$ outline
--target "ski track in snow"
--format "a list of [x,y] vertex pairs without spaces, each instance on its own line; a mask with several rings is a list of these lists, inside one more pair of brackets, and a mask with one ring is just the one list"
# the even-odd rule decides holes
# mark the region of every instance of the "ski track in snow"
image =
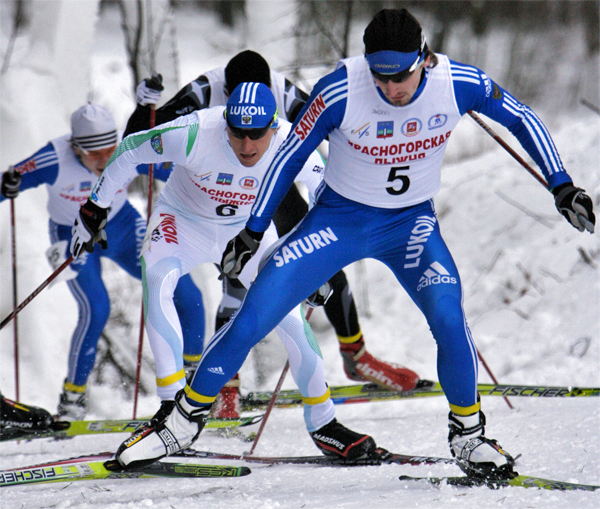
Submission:
[[[469,118],[464,119],[451,137],[436,207],[444,236],[460,270],[464,288],[464,304],[476,344],[501,383],[600,386],[600,304],[599,281],[600,245],[597,235],[579,234],[557,214],[551,196]],[[235,479],[93,481],[7,488],[2,491],[1,508],[177,508],[347,508],[382,507],[479,509],[489,507],[524,508],[597,508],[600,502],[600,493],[551,491],[517,488],[504,489],[435,487],[399,482],[398,475],[461,475],[457,467],[439,465],[336,468],[305,465],[250,465],[252,475]],[[546,399],[512,398],[512,411],[500,397],[483,397],[488,436],[497,439],[513,455],[521,454],[516,469],[523,474],[586,484],[600,485],[600,398]],[[359,306],[361,325],[371,354],[411,367],[424,378],[436,379],[435,344],[421,315],[385,266],[371,260],[346,270]],[[19,315],[21,350],[21,400],[55,410],[63,378],[76,309],[65,284],[46,289]],[[447,405],[444,397],[417,400],[337,406],[337,418],[351,429],[371,434],[381,446],[398,453],[447,457]],[[600,203],[600,121],[593,113],[580,109],[577,116],[543,118],[551,131],[562,158],[576,184],[588,190],[598,211]],[[41,188],[23,193],[16,202],[21,299],[39,285],[50,273],[43,254],[47,247],[46,192]],[[128,435],[119,434],[58,441],[44,440],[1,444],[0,470],[107,450],[115,450]],[[274,409],[255,453],[259,455],[312,455],[317,451],[305,429],[301,409]],[[261,345],[265,383],[256,382],[253,353],[241,370],[243,391],[274,388],[284,361],[283,347],[273,340]],[[90,418],[130,418],[132,404],[114,387],[90,386]],[[324,356],[328,380],[333,385],[346,383],[334,333],[319,309],[312,320]],[[0,386],[9,398],[14,392],[12,334],[9,326],[1,334]],[[204,432],[194,446],[198,449],[242,454],[251,445]],[[210,268],[193,272],[205,293],[205,302],[215,308],[219,298],[219,286]],[[122,87],[111,96],[110,84],[97,78],[95,84],[103,87],[101,97],[113,111],[134,108],[131,98],[123,98]],[[8,203],[0,204],[2,220],[2,281],[10,279],[10,247],[8,243]],[[102,45],[94,53],[94,71],[100,76],[110,61]],[[141,397],[138,414],[150,415],[159,407],[156,396]],[[468,160],[460,156],[464,148],[478,145],[486,150]],[[211,61],[191,69],[189,80],[205,69],[226,63]],[[2,317],[9,312],[11,297],[3,283]],[[491,381],[480,365],[480,382]],[[38,136],[39,148],[48,140],[43,134]],[[294,387],[289,375],[283,388]],[[184,55],[185,65],[191,66],[191,55]],[[498,129],[504,138],[515,146],[509,135]],[[215,310],[208,309],[209,323]]]

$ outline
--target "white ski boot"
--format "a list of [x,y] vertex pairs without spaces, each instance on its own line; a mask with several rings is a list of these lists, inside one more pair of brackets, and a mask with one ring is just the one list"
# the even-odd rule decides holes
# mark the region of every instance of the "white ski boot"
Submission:
[[516,475],[512,468],[515,462],[514,458],[502,449],[496,440],[489,439],[484,436],[485,415],[480,411],[467,416],[458,415],[452,412],[449,413],[449,442],[451,453],[456,459],[458,465],[468,476],[489,479],[502,479],[511,478]]
[[76,391],[65,388],[68,384],[67,380],[65,380],[62,394],[61,394],[57,411],[57,420],[62,421],[76,421],[83,420],[87,412],[87,401],[85,389]]
[[[153,419],[150,427],[141,430],[121,444],[116,454],[117,461],[125,468],[131,468],[147,466],[164,457],[189,447],[198,437],[204,426],[211,406],[201,408],[195,407],[186,402],[184,389],[176,394],[174,407],[165,420]],[[168,411],[168,407],[165,405],[160,409]]]

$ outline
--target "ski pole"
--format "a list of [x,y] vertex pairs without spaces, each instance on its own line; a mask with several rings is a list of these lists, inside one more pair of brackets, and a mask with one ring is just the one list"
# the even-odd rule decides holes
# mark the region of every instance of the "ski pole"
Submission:
[[600,108],[597,106],[596,106],[590,102],[585,99],[581,98],[580,103],[587,107],[592,111],[599,115],[600,115]]
[[287,359],[283,369],[278,382],[271,398],[269,402],[257,433],[250,451],[247,455],[252,455],[260,438],[265,427],[266,422],[273,408],[275,401],[276,400],[286,376],[289,369],[289,361]]
[[[280,392],[281,388],[286,376],[289,369],[289,359],[287,359],[275,389],[269,402],[259,428],[250,451],[247,455],[252,455],[260,438],[264,429],[269,416],[274,406],[276,400]],[[310,307],[306,314],[306,321],[308,322],[311,316],[314,308]]]
[[[16,216],[15,211],[14,198],[12,198],[10,202],[11,230],[11,246],[12,268],[13,296],[13,308],[16,308],[18,302],[17,279],[17,268],[16,261],[17,257],[16,250]],[[20,401],[19,392],[19,353],[18,330],[18,322],[16,316],[13,322],[14,358],[15,370],[14,368],[16,401]],[[14,172],[13,166],[10,166],[8,172]]]
[[475,122],[479,125],[493,138],[510,154],[535,178],[545,187],[548,188],[548,185],[544,178],[535,170],[520,156],[494,131],[473,111],[470,110],[466,112],[475,120]]
[[[476,347],[478,357],[484,366],[484,367],[491,378],[496,385],[500,385],[493,373],[491,371],[485,360],[481,354],[478,348]],[[504,399],[511,410],[514,409],[514,408],[506,396],[504,396]]]
[[[494,131],[473,111],[469,109],[468,113],[475,121],[480,126],[506,150],[533,176],[546,188],[548,188],[548,184],[541,175],[537,172],[520,156]],[[479,350],[477,348],[477,354],[484,367],[494,382],[494,383],[498,384],[496,379]],[[505,400],[509,407],[509,408],[514,409],[507,397],[504,397]]]
[[74,260],[72,255],[59,267],[33,292],[18,306],[1,322],[0,326],[0,330],[12,319],[47,286]]
[[[142,354],[144,333],[144,308],[143,299],[142,297],[141,310],[140,325],[138,345],[138,351],[135,383],[134,392],[133,419],[136,419],[138,396],[140,382],[142,358]],[[153,182],[153,169],[154,165],[149,163],[148,178],[149,181],[148,186],[147,221],[147,226],[148,226],[152,210]],[[150,127],[151,129],[155,127],[155,106],[153,103],[150,107]]]

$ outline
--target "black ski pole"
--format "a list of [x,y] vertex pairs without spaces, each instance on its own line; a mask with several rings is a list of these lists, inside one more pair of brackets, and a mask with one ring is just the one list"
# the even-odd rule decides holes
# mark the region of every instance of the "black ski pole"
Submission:
[[585,99],[582,98],[580,101],[581,103],[582,104],[587,107],[592,111],[593,111],[597,114],[600,115],[600,108],[597,106],[596,106],[590,102]]
[[[11,231],[11,244],[13,297],[13,307],[16,307],[18,302],[17,264],[16,230],[15,196],[10,201]],[[19,350],[18,327],[18,322],[15,317],[13,324],[14,356],[14,363],[15,367],[14,371],[15,381],[15,387],[16,401],[20,401],[19,378]],[[15,171],[13,166],[10,166],[8,172],[14,175]]]

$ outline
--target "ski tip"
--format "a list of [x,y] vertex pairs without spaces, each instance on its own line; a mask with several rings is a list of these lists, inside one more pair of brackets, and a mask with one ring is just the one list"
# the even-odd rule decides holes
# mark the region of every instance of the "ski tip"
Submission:
[[239,476],[246,476],[252,473],[250,468],[246,466],[241,466],[243,467],[238,467],[239,469]]

